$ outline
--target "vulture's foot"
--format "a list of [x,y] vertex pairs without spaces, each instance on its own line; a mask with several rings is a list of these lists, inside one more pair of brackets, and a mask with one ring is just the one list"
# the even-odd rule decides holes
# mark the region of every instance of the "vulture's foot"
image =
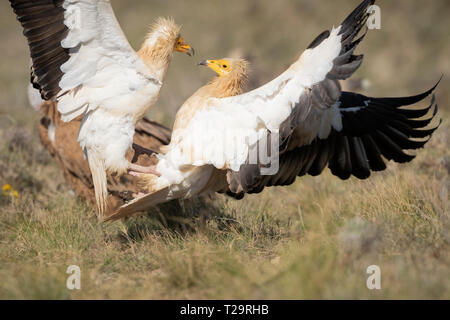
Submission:
[[157,176],[161,176],[161,175],[155,168],[155,166],[149,166],[147,167],[141,166],[134,164],[130,164],[129,168],[128,169],[128,174],[132,175],[133,176],[139,176],[143,174],[152,174]]

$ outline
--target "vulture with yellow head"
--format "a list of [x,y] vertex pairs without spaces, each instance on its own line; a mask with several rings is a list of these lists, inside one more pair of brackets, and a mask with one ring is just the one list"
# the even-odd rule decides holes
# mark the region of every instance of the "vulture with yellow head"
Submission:
[[193,49],[180,37],[180,28],[172,19],[158,19],[138,52],[131,47],[118,24],[109,0],[9,0],[24,30],[24,34],[28,40],[32,61],[32,84],[39,89],[44,100],[53,100],[58,102],[57,108],[63,122],[69,122],[82,116],[78,140],[88,161],[92,175],[99,214],[103,216],[107,209],[107,173],[158,173],[151,167],[144,167],[130,162],[126,157],[126,153],[132,146],[136,125],[157,101],[173,52],[178,51],[193,55]]
[[[358,37],[369,16],[368,9],[375,0],[365,0],[337,27],[320,35],[288,70],[269,83],[253,91],[242,94],[242,86],[247,77],[247,63],[242,60],[227,59],[217,60],[207,60],[200,63],[209,67],[217,73],[217,77],[187,100],[177,114],[171,142],[159,158],[156,168],[161,176],[145,175],[141,181],[147,192],[116,211],[108,220],[119,219],[172,199],[184,199],[207,193],[222,192],[239,199],[247,193],[260,193],[265,187],[291,185],[297,178],[308,174],[314,176],[320,175],[328,167],[334,175],[344,180],[353,176],[360,179],[368,179],[372,172],[386,170],[386,161],[392,160],[399,163],[411,162],[415,157],[404,151],[422,148],[437,128],[426,129],[437,113],[434,96],[429,107],[421,109],[404,108],[421,101],[434,92],[434,88],[416,96],[397,98],[373,98],[354,93],[342,91],[339,81],[347,79],[359,68],[364,56],[355,54],[356,47],[363,39],[365,34]],[[432,117],[421,119],[431,111]]]

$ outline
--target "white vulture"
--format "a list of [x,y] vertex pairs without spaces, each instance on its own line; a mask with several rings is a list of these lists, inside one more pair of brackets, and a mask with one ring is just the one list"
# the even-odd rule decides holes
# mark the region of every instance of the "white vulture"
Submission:
[[[364,56],[353,53],[365,34],[357,38],[369,17],[368,8],[375,0],[365,0],[348,16],[340,26],[320,35],[288,70],[271,82],[251,92],[241,94],[243,84],[247,77],[247,62],[237,59],[205,60],[199,64],[208,66],[216,72],[218,76],[188,99],[177,113],[171,141],[159,159],[156,169],[161,175],[145,175],[141,177],[142,186],[146,192],[122,207],[106,219],[110,221],[126,217],[158,204],[175,199],[185,199],[203,194],[219,192],[240,199],[247,193],[260,193],[265,187],[290,185],[299,177],[309,174],[315,176],[320,175],[327,166],[333,175],[345,180],[353,176],[360,179],[367,179],[373,171],[382,171],[386,169],[385,160],[406,163],[416,158],[404,151],[422,148],[439,126],[426,129],[437,114],[434,94],[430,106],[422,109],[403,108],[418,103],[433,93],[437,86],[419,95],[399,98],[373,98],[341,90],[339,81],[349,78],[361,65]],[[433,116],[423,119],[431,111]]]
[[[361,65],[364,56],[355,55],[354,51],[365,35],[358,37],[369,16],[368,8],[375,0],[364,0],[340,26],[320,35],[288,70],[271,82],[251,92],[241,94],[243,84],[247,77],[247,62],[235,59],[207,60],[199,64],[208,66],[216,72],[218,76],[186,101],[177,114],[171,142],[160,157],[156,168],[161,176],[147,175],[141,177],[141,182],[146,192],[119,209],[106,220],[120,219],[158,204],[174,199],[184,199],[207,193],[222,192],[239,199],[247,193],[259,193],[266,187],[292,184],[297,177],[307,175],[318,176],[328,166],[332,174],[344,180],[353,176],[360,179],[367,179],[373,171],[386,170],[385,160],[405,163],[413,160],[415,156],[407,154],[404,150],[415,150],[424,146],[438,127],[426,129],[437,114],[434,95],[429,107],[421,109],[403,108],[421,101],[432,93],[436,87],[420,95],[400,98],[373,98],[341,90],[339,81],[349,78]],[[433,115],[427,119],[421,119],[431,111]],[[267,157],[262,156],[268,150]]]
[[68,122],[83,116],[78,140],[88,160],[93,179],[99,215],[103,216],[106,210],[107,188],[107,173],[123,174],[127,172],[134,174],[145,173],[158,173],[151,167],[145,167],[130,163],[124,155],[132,146],[136,123],[141,120],[157,100],[174,50],[192,55],[194,50],[180,37],[180,27],[171,19],[159,18],[147,36],[139,52],[134,51],[127,40],[117,21],[109,0],[10,0],[12,7],[24,29],[24,34],[28,40],[32,61],[32,83],[41,93],[43,99],[57,101],[62,120]]
[[[76,195],[94,204],[96,203],[93,183],[89,165],[77,140],[82,119],[82,115],[69,122],[63,122],[57,108],[57,103],[53,101],[42,101],[38,91],[33,88],[30,92],[30,104],[41,113],[41,118],[37,125],[40,139],[43,146],[57,161],[67,183]],[[170,130],[163,126],[144,117],[136,124],[133,142],[133,150],[127,153],[127,159],[134,163],[145,166],[154,165],[157,160],[153,156],[153,152],[160,152],[160,148],[170,142]],[[109,196],[107,200],[107,215],[115,210],[129,200],[134,199],[133,195],[139,192],[137,181],[138,177],[130,175],[119,176],[115,175],[108,175],[108,188]],[[146,148],[140,147],[145,145]]]

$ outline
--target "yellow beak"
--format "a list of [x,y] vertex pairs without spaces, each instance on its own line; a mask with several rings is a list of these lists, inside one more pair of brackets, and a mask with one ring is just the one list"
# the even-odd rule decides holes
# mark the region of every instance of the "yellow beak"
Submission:
[[176,45],[175,46],[174,50],[178,52],[185,53],[190,56],[196,55],[195,54],[195,50],[185,41],[180,37]]
[[228,74],[229,72],[229,70],[224,70],[222,66],[224,60],[203,60],[198,63],[199,66],[206,66],[213,70],[215,72],[220,76],[224,76]]

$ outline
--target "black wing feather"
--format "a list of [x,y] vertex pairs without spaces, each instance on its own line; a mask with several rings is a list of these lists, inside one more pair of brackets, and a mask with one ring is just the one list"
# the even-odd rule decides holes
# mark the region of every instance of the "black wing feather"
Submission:
[[70,59],[69,50],[62,47],[61,42],[67,37],[68,29],[64,22],[64,8],[62,7],[64,0],[9,0],[18,20],[21,24],[24,30],[24,34],[28,41],[32,62],[31,81],[34,87],[40,91],[43,99],[49,100],[57,96],[61,89],[59,84],[63,74],[59,67]]
[[[366,33],[355,40],[369,18],[368,6],[373,4],[375,0],[364,0],[342,23],[340,33],[342,37],[341,43],[342,47],[340,54],[333,62],[333,67],[325,79],[300,96],[300,101],[293,109],[291,116],[280,126],[280,169],[277,175],[262,177],[258,165],[242,165],[240,172],[229,172],[229,195],[242,199],[243,193],[260,193],[265,187],[292,184],[297,176],[311,175],[318,176],[328,166],[333,175],[345,180],[353,176],[360,179],[367,179],[373,171],[382,171],[386,169],[385,159],[401,163],[411,162],[416,156],[407,154],[404,150],[416,150],[422,148],[429,140],[439,125],[431,129],[417,130],[426,127],[436,118],[437,110],[434,95],[429,108],[413,109],[404,108],[421,101],[434,92],[439,83],[429,90],[416,96],[396,98],[373,98],[351,92],[342,92],[338,81],[350,77],[361,65],[364,56],[354,54],[354,50],[364,37]],[[304,111],[313,108],[325,109],[338,106],[342,119],[342,130],[332,128],[327,138],[323,139],[317,138],[307,145],[295,146],[295,129],[304,124]],[[309,48],[315,48],[329,36],[329,32],[324,32],[313,41]],[[428,119],[421,119],[435,107],[432,117]],[[426,139],[419,141],[411,139]]]

